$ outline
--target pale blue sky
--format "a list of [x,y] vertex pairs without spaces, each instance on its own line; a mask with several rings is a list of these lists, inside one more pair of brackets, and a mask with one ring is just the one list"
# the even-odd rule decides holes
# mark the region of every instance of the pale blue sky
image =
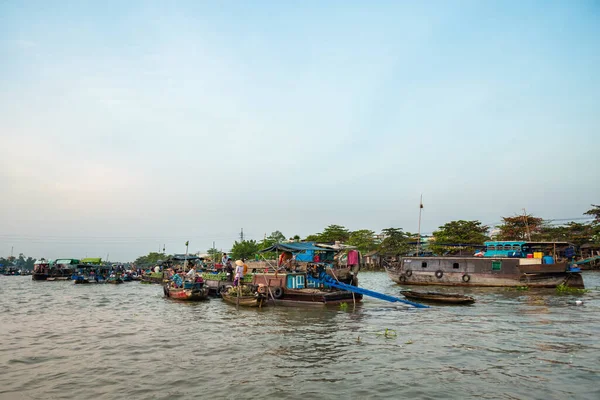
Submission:
[[178,2],[8,1],[0,3],[0,188],[0,255],[19,252],[38,257],[107,256],[126,261],[166,244],[168,252],[184,252],[184,240],[190,240],[192,250],[206,250],[215,239],[219,248],[229,248],[242,226],[250,239],[278,229],[288,236],[314,233],[331,223],[377,231],[392,226],[417,231],[419,193],[424,194],[423,232],[430,232],[443,223],[457,219],[478,219],[487,224],[525,209],[544,218],[579,218],[591,203],[600,204],[600,132],[600,4],[596,1],[564,1],[296,2]]

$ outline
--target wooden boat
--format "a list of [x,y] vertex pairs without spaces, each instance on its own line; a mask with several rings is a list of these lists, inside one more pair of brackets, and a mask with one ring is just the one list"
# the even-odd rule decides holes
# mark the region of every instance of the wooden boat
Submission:
[[125,282],[119,277],[110,277],[104,281],[106,282],[104,283],[111,284],[121,284]]
[[46,280],[51,281],[62,280],[66,280],[70,279],[73,271],[69,268],[64,267],[64,265],[58,265],[53,262],[48,262],[44,260],[40,260],[35,262],[33,271],[32,276],[32,280]]
[[455,304],[471,304],[475,302],[474,298],[469,296],[453,293],[429,292],[424,292],[405,290],[400,293],[406,297],[406,298],[422,300],[434,302],[446,303]]
[[455,286],[494,287],[517,287],[526,286],[534,288],[554,288],[560,285],[566,285],[570,287],[583,288],[584,284],[581,274],[566,262],[559,262],[554,257],[546,256],[546,260],[539,258],[531,258],[535,249],[545,249],[564,244],[560,243],[550,243],[515,241],[495,241],[486,243],[486,252],[481,256],[402,257],[399,261],[385,266],[387,274],[393,281],[402,285],[432,285]]
[[141,277],[140,276],[140,281],[145,284],[166,284],[164,283],[168,281],[161,271],[160,273],[158,273],[146,274]]
[[187,288],[176,288],[171,286],[171,284],[165,284],[163,287],[165,297],[170,298],[175,300],[188,301],[198,301],[207,300],[209,292],[209,288],[204,286],[201,287],[197,284]]
[[324,287],[312,284],[308,281],[306,273],[263,273],[261,274],[254,274],[252,284],[257,287],[258,292],[266,297],[268,303],[280,306],[300,306],[319,307],[344,303],[350,303],[359,302],[363,299],[363,294],[353,293],[348,291]]
[[238,297],[230,295],[226,293],[222,293],[221,297],[222,297],[225,302],[235,305],[246,307],[262,307],[267,306],[267,300],[262,296],[251,295],[249,296],[240,296],[238,302]]

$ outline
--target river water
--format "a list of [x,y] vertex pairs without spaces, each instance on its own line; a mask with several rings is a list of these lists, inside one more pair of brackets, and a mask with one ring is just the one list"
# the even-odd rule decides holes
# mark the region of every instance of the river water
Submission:
[[[590,292],[580,295],[556,295],[554,290],[450,289],[454,292],[470,293],[478,299],[473,306],[440,306],[427,309],[415,309],[367,298],[357,307],[318,309],[288,308],[240,309],[216,299],[194,304],[179,303],[163,298],[161,286],[130,283],[119,285],[75,285],[71,282],[33,282],[30,277],[0,277],[0,399],[182,399],[203,398],[367,399],[371,398],[452,399],[600,399],[600,339],[600,272],[585,272],[584,281]],[[400,288],[381,273],[361,273],[359,282],[363,287],[398,296]],[[583,300],[583,305],[575,305],[575,300]]]

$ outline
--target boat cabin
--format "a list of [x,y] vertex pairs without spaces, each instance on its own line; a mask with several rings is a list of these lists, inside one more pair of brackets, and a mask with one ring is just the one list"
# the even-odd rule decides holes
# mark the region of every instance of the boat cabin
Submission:
[[537,242],[515,241],[490,241],[485,243],[485,250],[484,257],[505,258],[525,258],[544,259],[544,263],[550,264],[559,259],[568,259],[573,256],[575,247],[573,244],[566,242]]

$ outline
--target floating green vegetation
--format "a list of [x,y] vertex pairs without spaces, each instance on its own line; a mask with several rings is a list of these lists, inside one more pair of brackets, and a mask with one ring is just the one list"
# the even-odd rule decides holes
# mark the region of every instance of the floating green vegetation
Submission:
[[409,340],[404,343],[408,345],[410,344],[413,344],[413,341],[409,339]]
[[[205,281],[226,281],[227,279],[227,274],[224,272],[215,274],[206,272],[201,274],[201,275]],[[251,283],[253,280],[253,276],[250,274],[245,274],[243,280],[244,283]]]
[[348,308],[348,304],[344,302],[340,303],[340,309],[343,310],[347,310]]
[[397,337],[397,334],[395,330],[390,329],[386,328],[385,331],[377,333],[378,336],[382,336],[386,338],[393,338]]
[[583,294],[589,292],[589,290],[585,289],[571,287],[565,284],[566,283],[562,283],[557,286],[555,290],[557,294],[563,295],[566,294]]
[[518,286],[514,288],[516,289],[514,290],[521,291],[526,291],[530,289],[528,286]]

